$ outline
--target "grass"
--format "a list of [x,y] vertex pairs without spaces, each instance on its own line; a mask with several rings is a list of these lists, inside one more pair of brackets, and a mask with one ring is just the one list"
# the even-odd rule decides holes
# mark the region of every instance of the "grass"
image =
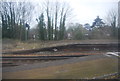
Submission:
[[105,43],[118,42],[117,40],[108,40],[110,39],[106,40],[101,40],[103,39],[99,40],[68,40],[54,41],[41,41],[37,40],[35,41],[31,40],[23,42],[22,41],[7,39],[3,39],[2,47],[3,49],[2,50],[3,52],[10,51],[16,51],[21,50],[32,49],[41,48],[48,47],[57,46],[69,44],[80,43],[94,43],[92,44],[101,43]]
[[107,58],[103,58],[101,59],[93,60],[89,61],[85,61],[76,63],[68,64],[58,66],[54,66],[43,68],[34,69],[21,71],[15,72],[13,72],[3,73],[3,80],[4,78],[9,79],[75,79],[88,78],[92,78],[98,76],[103,76],[101,75],[112,73],[117,72],[118,66],[117,67],[118,62],[117,64],[117,59]]

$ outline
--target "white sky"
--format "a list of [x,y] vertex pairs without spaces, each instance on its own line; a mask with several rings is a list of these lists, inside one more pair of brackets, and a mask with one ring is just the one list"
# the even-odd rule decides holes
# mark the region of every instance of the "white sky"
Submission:
[[120,0],[70,0],[71,4],[70,2],[72,9],[73,7],[75,14],[76,12],[76,22],[78,22],[82,24],[83,24],[87,23],[92,24],[93,20],[97,17],[95,16],[100,16],[100,18],[104,19],[107,14],[109,11],[110,10],[114,8],[118,9],[117,8],[117,2]]
[[[117,8],[117,4],[119,0],[57,0],[60,1],[64,1],[69,3],[71,8],[73,9],[72,14],[73,12],[73,23],[78,23],[82,24],[89,23],[91,26],[92,24],[92,23],[96,17],[96,16],[100,16],[100,18],[102,18],[104,20],[107,14],[110,10],[115,8],[116,10]],[[34,0],[35,2],[39,2],[43,0]],[[57,1],[55,0],[49,0],[52,1]]]
[[[104,20],[107,14],[110,10],[114,8],[117,9],[117,7],[118,1],[120,1],[120,0],[58,0],[57,1],[63,1],[68,2],[73,10],[72,12],[73,14],[73,23],[78,23],[82,24],[89,23],[91,26],[93,21],[95,18],[97,17],[95,16],[100,16],[100,18],[102,18]],[[43,2],[42,1],[42,0],[27,0],[30,1],[37,3]],[[31,22],[31,26],[34,26],[35,22],[37,25],[37,21],[36,23],[35,18],[32,24]],[[49,0],[51,1],[55,1],[57,0]],[[11,0],[13,1],[15,0]],[[19,0],[21,1],[23,0]]]

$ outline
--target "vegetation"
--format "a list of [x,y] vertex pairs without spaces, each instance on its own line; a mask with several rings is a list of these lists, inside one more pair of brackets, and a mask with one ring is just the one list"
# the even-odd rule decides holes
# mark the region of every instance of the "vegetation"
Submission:
[[99,59],[88,61],[79,62],[77,63],[67,64],[55,66],[45,67],[47,68],[41,68],[22,71],[14,72],[3,73],[3,78],[10,79],[10,78],[15,79],[35,79],[33,78],[38,79],[59,79],[57,78],[62,79],[82,79],[86,78],[84,79],[91,78],[101,76],[105,74],[109,74],[112,73],[117,72],[118,62],[117,64],[117,59],[107,58],[101,58],[103,59]]
[[[67,16],[68,18],[68,13],[70,13],[70,8],[68,8],[68,5],[64,4],[63,6],[63,3],[60,3],[56,1],[55,3],[47,1],[45,3],[45,10],[44,10],[45,12],[41,14],[41,15],[38,20],[39,20],[38,25],[39,32],[40,31],[42,32],[40,33],[39,34],[39,38],[37,39],[46,40],[63,40],[65,37],[65,31],[66,27],[65,29],[66,22]],[[40,18],[44,20],[44,16],[43,18],[44,15],[46,20],[47,18],[46,22],[47,20],[46,24],[45,22],[40,20]],[[40,36],[46,36],[41,38]],[[56,6],[51,5],[53,4]],[[60,17],[57,16],[60,15]],[[44,23],[43,25],[41,24]],[[48,15],[45,15],[46,14]]]
[[[61,2],[51,2],[48,0],[41,4],[42,11],[37,11],[38,14],[39,12],[39,17],[40,18],[36,19],[38,23],[36,27],[37,28],[31,29],[30,28],[31,19],[34,7],[32,3],[28,2],[5,2],[1,1],[0,4],[1,4],[0,15],[0,22],[1,26],[0,27],[0,31],[2,28],[2,38],[7,38],[11,39],[24,40],[34,39],[34,40],[38,39],[43,41],[48,40],[64,40],[69,39],[73,40],[94,39],[118,39],[118,37],[120,34],[118,32],[120,29],[120,27],[117,26],[117,15],[115,11],[111,11],[107,16],[106,21],[107,21],[105,24],[99,16],[94,20],[92,25],[91,27],[88,23],[84,26],[78,23],[71,23],[67,21],[71,15],[72,19],[73,18],[71,14],[72,10],[69,5],[69,4]],[[32,33],[33,31],[37,33],[34,34]],[[86,25],[87,27],[87,28],[85,27]],[[70,25],[67,25],[68,24]]]
[[46,30],[44,21],[44,17],[43,12],[39,18],[38,26],[39,36],[40,41],[41,40],[45,40],[46,38]]
[[33,7],[31,3],[27,2],[28,3],[24,2],[18,2],[20,3],[14,2],[1,2],[3,1],[0,2],[1,6],[0,13],[2,25],[2,38],[8,38],[13,39],[26,40],[27,38],[27,32],[29,31],[29,27],[25,25],[28,25],[27,22],[30,21],[32,9]]
[[119,42],[116,40],[112,40],[108,39],[104,40],[106,39],[92,40],[94,39],[90,40],[86,39],[88,40],[67,40],[53,41],[48,41],[34,40],[23,41],[8,39],[3,39],[2,42],[2,52],[15,51],[22,50],[26,50],[30,49],[28,50],[32,49],[43,48],[48,47],[61,46],[61,45],[74,44],[78,43],[85,44],[86,43],[91,44],[98,43],[99,44],[104,43],[102,44],[110,43]]

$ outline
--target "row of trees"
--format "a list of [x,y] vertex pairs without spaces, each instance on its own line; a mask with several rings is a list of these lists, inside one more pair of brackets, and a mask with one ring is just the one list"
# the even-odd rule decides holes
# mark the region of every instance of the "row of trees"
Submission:
[[[120,29],[115,22],[117,22],[117,19],[113,19],[115,20],[107,23],[109,23],[109,25],[104,23],[98,16],[93,22],[92,26],[91,26],[87,23],[84,25],[77,23],[69,23],[69,24],[66,29],[64,35],[65,38],[63,39],[72,39],[76,40],[89,39],[118,39],[119,34],[118,30],[119,32]],[[45,33],[46,31],[46,29],[44,29]],[[42,36],[44,35],[40,34],[38,34]],[[39,29],[39,30],[43,30],[43,29]],[[35,29],[34,31],[36,31]],[[42,32],[44,31],[40,31]],[[45,27],[45,24],[44,25]],[[40,28],[40,25],[39,26]]]
[[38,31],[39,35],[38,35],[40,40],[63,40],[65,36],[65,32],[66,28],[65,25],[66,27],[66,21],[69,16],[70,12],[70,7],[65,3],[55,2],[51,2],[47,1],[43,7],[44,7],[44,9],[39,18],[37,19],[38,23]]
[[[91,27],[88,23],[86,24],[87,28],[82,25],[78,23],[74,24],[69,24],[68,28],[66,28],[67,18],[68,20],[71,15],[71,12],[72,10],[67,3],[57,2],[51,2],[48,0],[41,4],[41,8],[42,10],[36,12],[39,13],[39,17],[36,19],[38,23],[36,32],[35,32],[38,37],[39,40],[62,40],[67,38],[70,39],[83,39],[102,38],[118,38],[118,30],[120,30],[120,27],[117,27],[117,16],[116,11],[112,11],[107,14],[106,22],[107,24],[104,23],[99,17],[99,16],[95,19]],[[34,5],[29,2],[0,2],[0,24],[2,25],[0,28],[1,31],[2,29],[2,38],[6,38],[23,40],[27,40],[31,32],[30,30],[30,26],[28,25],[33,18],[31,18],[35,16],[33,15],[34,9]]]
[[[33,8],[32,4],[28,2],[2,2],[1,0],[0,5],[0,14],[1,18],[0,16],[1,19],[0,19],[2,23],[2,38],[18,39],[22,40],[26,40],[27,38],[27,33],[29,30],[29,28],[27,25],[26,21],[27,22],[29,23],[31,18],[32,11],[31,11]],[[27,27],[28,27],[27,29],[26,27]]]
[[[35,16],[31,13],[34,12],[34,6],[29,2],[0,2],[1,7],[0,12],[0,16],[2,24],[2,38],[18,39],[23,40],[27,40],[29,36],[29,31],[30,27],[28,25],[32,19],[32,18],[30,17]],[[60,40],[64,39],[65,31],[66,27],[66,21],[69,16],[71,10],[67,3],[57,2],[51,2],[47,1],[43,3],[42,2],[42,7],[43,7],[41,11],[36,11],[40,13],[40,15],[38,19],[36,19],[38,23],[37,29],[38,31],[38,36],[40,40]]]
[[119,32],[117,31],[120,30],[120,27],[118,27],[116,21],[117,23],[117,18],[116,20],[117,14],[115,14],[110,16],[109,16],[112,21],[106,22],[110,24],[109,25],[104,23],[102,20],[103,19],[98,18],[100,17],[98,15],[97,17],[94,21],[91,27],[87,22],[84,26],[82,25],[77,23],[75,24],[72,23],[72,25],[71,23],[68,29],[67,28],[67,33],[69,33],[69,39],[112,39],[110,38],[114,39],[118,39]]
[[[120,30],[119,26],[118,28],[117,25],[117,21],[118,15],[116,10],[110,10],[107,14],[105,19],[103,19],[107,21],[104,23],[99,17],[99,16],[95,19],[91,27],[89,24],[85,24],[90,26],[89,27],[87,30],[83,25],[82,25],[78,23],[71,25],[70,24],[67,30],[65,25],[66,23],[66,18],[67,18],[70,16],[67,14],[71,12],[66,8],[69,6],[59,6],[61,5],[57,2],[53,5],[55,6],[51,5],[50,5],[49,1],[47,1],[45,6],[46,8],[44,14],[42,13],[39,19],[38,29],[39,31],[39,38],[42,40],[62,40],[66,38],[71,39],[91,39],[100,38],[98,39],[103,38],[101,39],[108,38],[118,38],[118,30]],[[45,18],[46,18],[47,19],[45,23],[44,19]],[[48,15],[46,17],[43,16],[46,14]],[[50,10],[51,8],[52,6],[52,10]]]

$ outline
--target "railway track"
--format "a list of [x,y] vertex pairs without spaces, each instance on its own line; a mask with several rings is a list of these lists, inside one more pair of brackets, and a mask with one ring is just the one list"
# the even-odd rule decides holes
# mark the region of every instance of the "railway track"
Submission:
[[18,58],[16,59],[21,58],[47,58],[52,57],[50,58],[55,57],[77,57],[83,55],[83,56],[86,55],[91,55],[102,54],[108,52],[117,52],[119,51],[118,46],[120,44],[69,44],[71,45],[67,45],[61,46],[53,47],[38,49],[27,50],[19,51],[3,52],[1,56],[0,57],[4,58],[2,59]]
[[[45,60],[49,61],[47,60],[55,60],[66,59],[75,57],[79,57],[91,55],[103,54],[107,52],[116,52],[120,51],[118,49],[118,45],[120,44],[71,44],[69,45],[59,46],[55,47],[51,47],[39,49],[26,50],[20,51],[19,51],[3,52],[1,57],[2,57],[2,61],[4,62],[7,61],[7,62],[3,64],[7,64],[10,65],[14,64],[14,61],[33,61],[37,60],[38,61]],[[8,62],[9,61],[11,62]]]

